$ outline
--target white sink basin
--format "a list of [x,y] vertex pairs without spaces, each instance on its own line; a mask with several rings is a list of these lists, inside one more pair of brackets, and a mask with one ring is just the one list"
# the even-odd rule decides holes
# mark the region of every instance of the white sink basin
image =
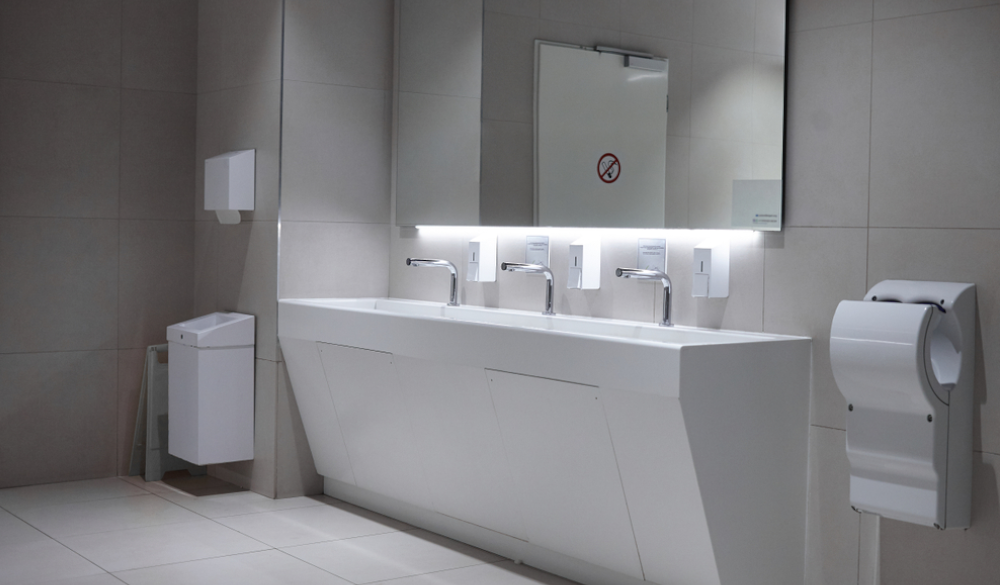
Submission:
[[800,583],[803,579],[810,346],[809,339],[588,318],[395,299],[288,299],[279,301],[279,339],[318,473],[326,477],[326,493],[584,583],[688,583],[696,585]]

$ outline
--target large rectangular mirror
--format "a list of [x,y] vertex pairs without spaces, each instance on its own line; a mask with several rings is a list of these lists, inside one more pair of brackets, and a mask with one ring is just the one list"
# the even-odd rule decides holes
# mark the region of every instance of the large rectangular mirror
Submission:
[[396,93],[396,224],[731,229],[780,230],[783,164],[786,4],[784,0],[610,0],[581,3],[568,0],[399,0]]

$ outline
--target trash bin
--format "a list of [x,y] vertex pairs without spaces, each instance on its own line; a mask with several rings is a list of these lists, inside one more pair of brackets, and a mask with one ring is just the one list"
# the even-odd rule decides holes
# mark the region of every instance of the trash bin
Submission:
[[168,398],[168,451],[172,455],[198,465],[212,464],[253,459],[254,409],[254,316],[245,314],[218,312],[167,327],[167,337],[169,345]]

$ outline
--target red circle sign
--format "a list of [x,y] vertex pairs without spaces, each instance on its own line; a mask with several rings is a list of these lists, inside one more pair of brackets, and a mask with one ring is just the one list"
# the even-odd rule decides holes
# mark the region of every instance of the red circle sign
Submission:
[[597,167],[598,175],[602,181],[609,184],[614,182],[619,178],[621,170],[621,166],[617,157],[611,153],[606,153],[600,157]]

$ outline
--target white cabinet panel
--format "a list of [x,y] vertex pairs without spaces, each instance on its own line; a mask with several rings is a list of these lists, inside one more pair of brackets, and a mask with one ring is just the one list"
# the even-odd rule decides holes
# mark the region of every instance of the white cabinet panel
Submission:
[[294,394],[299,407],[309,444],[318,474],[354,485],[355,480],[337,416],[327,383],[326,377],[316,342],[284,337],[280,342]]
[[402,391],[406,398],[418,448],[422,456],[431,500],[436,511],[520,539],[527,538],[516,503],[511,477],[484,369],[395,356],[394,360]]
[[643,576],[603,407],[596,387],[490,370],[486,371],[528,536],[531,543],[641,579]]
[[392,354],[318,342],[319,349],[331,394],[335,405],[355,477],[357,486],[403,501],[429,508],[426,486],[405,402],[399,389]]

